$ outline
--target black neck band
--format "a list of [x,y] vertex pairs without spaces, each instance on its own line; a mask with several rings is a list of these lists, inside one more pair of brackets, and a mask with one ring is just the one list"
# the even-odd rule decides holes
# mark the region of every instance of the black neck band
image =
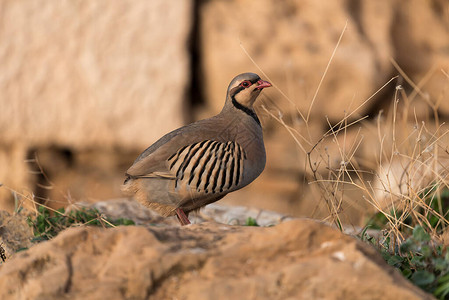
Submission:
[[232,99],[232,103],[237,109],[241,110],[246,113],[246,114],[250,116],[261,126],[260,120],[259,120],[257,116],[252,110],[236,101],[233,95],[231,98]]

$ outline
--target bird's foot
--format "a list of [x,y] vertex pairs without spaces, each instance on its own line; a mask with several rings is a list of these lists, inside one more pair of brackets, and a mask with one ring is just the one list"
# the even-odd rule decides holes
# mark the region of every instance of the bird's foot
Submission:
[[184,211],[180,208],[177,208],[176,211],[177,216],[178,220],[182,226],[191,224],[187,216]]

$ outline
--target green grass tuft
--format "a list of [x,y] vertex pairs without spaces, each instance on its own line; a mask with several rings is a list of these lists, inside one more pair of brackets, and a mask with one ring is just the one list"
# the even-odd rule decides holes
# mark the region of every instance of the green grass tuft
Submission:
[[401,243],[392,246],[392,242],[389,236],[378,239],[372,237],[365,231],[362,232],[362,239],[379,249],[386,262],[397,269],[408,279],[425,291],[433,294],[440,299],[445,299],[449,294],[449,253],[446,248],[432,240],[430,234],[422,227],[418,225],[414,228],[411,236]]
[[[444,225],[448,221],[449,207],[449,190],[444,186],[438,193],[438,187],[434,185],[419,195],[424,206],[415,208],[420,218],[414,218],[410,215],[402,218],[403,222],[392,231],[392,225],[388,218],[396,220],[405,215],[403,211],[392,209],[387,216],[380,212],[376,213],[368,222],[360,237],[364,241],[374,245],[380,252],[387,263],[397,269],[408,279],[416,285],[440,299],[449,299],[449,251],[436,237],[442,234],[445,230]],[[376,238],[368,235],[367,228],[381,230],[385,235]],[[398,239],[397,231],[407,238]]]
[[105,228],[123,225],[136,225],[132,220],[122,218],[115,220],[110,220],[102,215],[97,209],[91,208],[82,208],[66,212],[64,208],[58,209],[52,215],[49,209],[43,206],[39,206],[37,216],[34,218],[28,217],[27,222],[32,227],[35,237],[32,242],[39,242],[52,239],[60,232],[66,228],[78,226],[100,226]]
[[246,220],[245,224],[243,225],[246,226],[258,226],[256,227],[261,226],[257,223],[256,219],[252,218],[253,217],[248,217]]

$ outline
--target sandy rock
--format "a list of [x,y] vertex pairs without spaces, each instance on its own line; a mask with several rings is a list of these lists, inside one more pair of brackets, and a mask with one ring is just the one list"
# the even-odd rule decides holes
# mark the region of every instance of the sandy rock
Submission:
[[44,198],[51,199],[45,203],[54,208],[58,208],[63,207],[70,203],[81,201],[97,201],[119,197],[123,194],[120,189],[123,183],[125,170],[128,168],[139,153],[122,151],[115,149],[101,149],[71,152],[67,155],[61,152],[61,149],[39,149],[36,154],[40,165],[51,182],[45,180],[41,180],[40,184],[48,186],[52,189],[40,190],[40,196]]
[[102,214],[113,220],[121,218],[132,220],[136,225],[152,225],[157,224],[172,225],[176,226],[178,224],[177,217],[165,218],[153,211],[145,207],[138,202],[131,199],[122,198],[118,199],[113,199],[106,201],[101,201],[93,203],[76,203],[69,208],[72,209],[76,209],[80,207],[87,207],[97,209]]
[[378,167],[377,174],[373,184],[373,201],[375,205],[384,211],[393,207],[396,209],[402,209],[410,204],[410,199],[414,199],[418,196],[430,194],[424,198],[435,196],[429,192],[432,188],[437,188],[439,192],[446,186],[440,182],[447,182],[449,175],[448,169],[449,165],[449,155],[440,155],[436,160],[431,153],[425,153],[419,157],[420,158],[395,155]]
[[88,227],[72,228],[62,233],[52,241],[39,244],[26,252],[18,254],[0,267],[0,298],[5,299],[161,299],[427,299],[433,299],[404,279],[401,275],[386,264],[375,250],[323,224],[309,220],[295,220],[273,227],[242,227],[211,223],[206,223],[184,227],[120,227],[112,229],[104,229]]
[[[187,85],[189,64],[186,45],[191,23],[191,1],[174,2],[154,1],[113,2],[100,0],[96,1],[56,3],[48,0],[30,1],[8,1],[2,4],[2,22],[0,26],[0,63],[2,70],[0,77],[0,117],[0,126],[9,129],[0,131],[0,137],[3,143],[15,141],[19,135],[22,140],[36,145],[53,144],[80,147],[119,145],[127,147],[143,147],[167,131],[183,124],[182,108]],[[135,124],[146,124],[141,130]]]
[[[186,91],[189,83],[189,66],[188,42],[192,20],[192,1],[129,1],[121,2],[98,0],[93,1],[59,2],[40,0],[32,1],[3,1],[1,6],[0,43],[0,160],[2,167],[0,173],[0,182],[20,191],[28,186],[25,161],[27,151],[36,147],[58,146],[73,149],[120,147],[141,151],[165,133],[185,123],[184,107]],[[8,199],[8,191],[0,190],[0,200]],[[11,152],[4,163],[4,152]],[[10,210],[11,203],[0,206]]]
[[[443,0],[422,1],[415,0],[404,3],[400,1],[359,1],[341,0],[331,2],[306,0],[286,1],[279,3],[267,0],[250,3],[238,1],[206,1],[200,8],[201,26],[201,52],[204,56],[202,66],[204,77],[206,98],[215,112],[221,108],[225,88],[221,84],[228,81],[236,71],[249,70],[260,73],[259,66],[290,99],[286,100],[280,92],[272,89],[265,92],[268,103],[274,102],[286,113],[293,113],[297,106],[303,114],[307,114],[311,102],[342,30],[347,20],[347,28],[320,89],[311,113],[324,122],[323,116],[328,116],[334,122],[340,120],[345,112],[355,109],[394,75],[400,72],[393,67],[393,59],[405,73],[420,89],[420,93],[412,95],[412,106],[417,107],[417,114],[424,116],[432,111],[426,101],[438,105],[446,115],[449,110],[447,85],[448,81],[449,55],[447,50],[449,46],[449,21],[445,13],[448,4]],[[380,107],[384,94],[358,109],[358,113],[362,115],[374,107]],[[257,66],[248,57],[242,47],[246,49]],[[391,94],[393,85],[383,91]],[[403,82],[409,93],[411,89],[407,83]]]
[[[261,226],[273,226],[292,219],[290,216],[271,211],[244,206],[230,205],[225,205],[221,203],[211,203],[198,212],[192,212],[189,216],[191,222],[195,224],[207,221],[213,221],[225,224],[234,225],[244,225],[249,217],[253,218]],[[162,217],[155,212],[130,199],[120,199],[113,199],[106,201],[102,201],[91,204],[85,203],[77,203],[71,206],[71,209],[76,209],[79,207],[89,207],[94,208],[112,220],[122,218],[133,220],[138,225],[152,225],[156,224],[173,225],[180,225],[175,216],[166,218]]]
[[232,225],[245,225],[249,217],[255,220],[259,226],[272,226],[294,219],[290,216],[286,215],[277,212],[243,206],[229,205],[213,203],[207,206],[199,212],[200,216],[205,220],[209,221],[213,220],[216,222]]
[[[389,44],[388,34],[392,18],[390,1],[377,1],[375,5],[366,4],[352,5],[353,1],[344,0],[328,2],[308,0],[276,2],[265,0],[254,2],[228,1],[207,1],[201,7],[201,46],[206,98],[215,112],[221,108],[226,88],[222,82],[229,82],[235,73],[246,71],[261,73],[242,50],[241,44],[260,67],[303,113],[307,114],[312,99],[347,20],[348,26],[325,80],[316,99],[311,114],[322,119],[325,114],[332,120],[340,120],[344,115],[344,111],[358,106],[375,91],[386,78],[391,69],[388,59],[392,54],[392,48]],[[276,99],[276,105],[281,106],[285,112],[291,112],[296,109],[274,89],[264,92],[267,98]],[[368,14],[373,22],[366,25],[375,27],[376,31],[364,32],[365,25],[361,21],[366,22],[364,14]],[[371,11],[370,6],[376,6]]]
[[399,0],[400,8],[395,11],[395,23],[392,29],[392,39],[395,50],[395,58],[399,65],[420,89],[420,93],[411,97],[414,102],[423,102],[427,101],[439,107],[441,113],[449,116],[449,91],[448,87],[449,79],[449,19],[447,16],[447,1],[441,0],[424,1],[416,0],[411,0],[405,5]]
[[[366,145],[372,145],[364,148],[366,156],[370,155],[376,157],[376,162],[371,168],[376,172],[369,189],[372,196],[371,200],[375,206],[386,210],[394,206],[398,209],[409,204],[410,199],[415,199],[433,187],[443,188],[449,177],[449,155],[447,148],[449,141],[449,126],[445,124],[437,125],[432,122],[424,122],[416,124],[398,121],[393,131],[392,120],[383,119],[377,134],[366,135],[367,139]],[[371,127],[371,131],[376,129]]]
[[28,171],[27,165],[24,161],[26,157],[26,146],[25,144],[18,142],[7,145],[0,145],[0,165],[2,166],[0,169],[0,208],[13,212],[15,203],[12,189],[21,193],[26,193],[26,187],[30,187],[30,175]]

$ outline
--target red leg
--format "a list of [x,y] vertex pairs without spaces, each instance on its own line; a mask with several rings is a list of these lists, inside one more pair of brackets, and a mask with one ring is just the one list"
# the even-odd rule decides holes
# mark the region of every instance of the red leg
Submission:
[[186,225],[191,224],[187,216],[181,208],[177,208],[176,211],[177,216],[178,220],[182,226]]

